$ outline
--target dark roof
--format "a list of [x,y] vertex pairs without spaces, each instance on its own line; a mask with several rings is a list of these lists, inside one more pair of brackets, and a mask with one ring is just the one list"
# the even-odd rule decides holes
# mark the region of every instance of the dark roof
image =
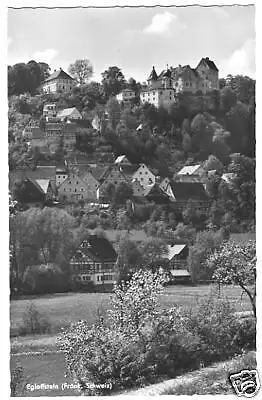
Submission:
[[50,81],[56,79],[60,78],[63,79],[73,80],[74,79],[60,68],[59,70],[55,71],[54,72],[54,73],[49,76],[44,82],[45,83]]
[[215,71],[218,71],[218,69],[213,61],[208,58],[210,57],[205,57],[207,58],[202,58],[197,67],[203,62],[205,62],[208,66],[211,69]]
[[90,162],[90,157],[88,155],[84,154],[74,154],[67,157],[66,158],[66,162],[67,164],[76,165],[80,164],[83,165],[88,165]]
[[9,174],[9,178],[11,186],[16,180],[22,180],[26,178],[29,179],[50,179],[55,181],[56,173],[56,167],[54,166],[37,166],[35,169],[25,168],[16,169],[15,171],[11,171]]
[[195,69],[192,68],[188,65],[184,65],[186,66],[181,66],[177,67],[172,70],[172,76],[174,79],[178,79],[181,75],[185,80],[189,80],[193,77],[197,77],[198,75]]
[[144,192],[143,195],[145,197],[150,201],[153,201],[157,203],[169,203],[169,196],[161,189],[157,183],[154,184],[154,185],[146,187]]
[[108,171],[109,167],[107,166],[98,165],[94,167],[91,166],[90,169],[90,171],[95,179],[98,181],[101,181],[103,178],[106,172]]
[[152,70],[148,78],[148,80],[157,80],[158,78],[157,74],[155,70],[154,65],[152,69]]
[[102,237],[98,237],[97,235],[90,235],[85,239],[83,240],[79,247],[79,250],[85,254],[91,256],[94,260],[109,261],[116,261],[117,255],[112,245],[107,239]]
[[184,200],[185,201],[194,200],[207,201],[208,199],[207,195],[204,188],[203,184],[198,182],[172,182],[171,185],[172,190],[176,199],[176,200],[180,201]]
[[131,165],[122,165],[119,167],[121,172],[125,175],[129,176],[133,176],[134,173],[138,170],[139,166],[140,165],[136,165],[135,164]]

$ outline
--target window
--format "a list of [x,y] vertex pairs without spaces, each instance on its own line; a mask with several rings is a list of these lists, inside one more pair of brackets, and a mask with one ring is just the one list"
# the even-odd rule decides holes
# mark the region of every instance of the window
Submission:
[[77,189],[73,190],[76,192],[77,192]]
[[84,191],[84,188],[79,189],[82,191]]
[[76,185],[77,184],[80,182],[76,181]]
[[62,177],[65,179],[65,176]]
[[97,276],[97,281],[101,280],[100,279],[100,276]]
[[170,95],[172,95],[172,92],[170,90]]

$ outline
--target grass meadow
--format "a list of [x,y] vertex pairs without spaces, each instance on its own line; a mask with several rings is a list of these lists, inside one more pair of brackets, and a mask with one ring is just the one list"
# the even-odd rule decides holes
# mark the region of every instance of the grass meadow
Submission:
[[[11,336],[18,335],[19,327],[23,322],[23,315],[30,303],[33,302],[36,306],[37,310],[47,318],[51,324],[53,332],[58,332],[61,327],[65,327],[72,322],[76,322],[80,320],[87,320],[91,322],[95,320],[96,316],[104,312],[109,307],[110,293],[67,293],[63,294],[59,294],[40,296],[39,297],[29,296],[27,298],[11,301],[10,309],[11,329]],[[174,285],[166,287],[161,298],[161,305],[164,307],[170,307],[176,304],[185,307],[194,307],[213,290],[217,289],[215,285],[186,286],[178,285]],[[227,297],[235,308],[237,312],[250,311],[251,309],[248,297],[237,287],[231,285],[226,287],[221,287],[220,295]]]

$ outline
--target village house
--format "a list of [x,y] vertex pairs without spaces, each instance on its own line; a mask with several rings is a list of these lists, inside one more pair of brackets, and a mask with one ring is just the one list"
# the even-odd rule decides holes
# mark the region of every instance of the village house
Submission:
[[96,201],[97,199],[97,191],[100,184],[99,183],[93,175],[90,168],[89,170],[83,169],[81,173],[80,171],[80,176],[81,180],[85,183],[85,187],[88,194],[88,199],[91,200]]
[[87,285],[91,283],[95,286],[97,290],[103,290],[107,288],[111,290],[116,279],[116,275],[115,266],[117,258],[117,254],[111,244],[106,238],[95,235],[90,235],[84,240],[83,240],[70,261],[70,265],[72,274],[72,279],[77,283],[83,285]]
[[193,203],[195,209],[203,212],[208,210],[210,203],[206,192],[203,184],[198,182],[175,182],[177,181],[171,183],[171,188],[175,198],[172,203],[177,210],[183,211],[187,206],[188,202]]
[[142,104],[148,102],[158,108],[161,106],[167,108],[172,104],[176,102],[177,94],[182,93],[188,93],[193,95],[198,92],[204,95],[219,89],[219,84],[218,69],[213,61],[212,62],[208,57],[202,58],[196,68],[192,68],[188,65],[182,66],[180,65],[175,68],[167,66],[167,69],[162,71],[159,75],[157,74],[154,66],[147,80],[148,84],[146,88],[140,92],[140,100]]
[[79,174],[71,172],[68,176],[61,184],[58,188],[58,199],[61,201],[67,201],[65,200],[74,201],[83,200],[88,201],[92,201],[96,199],[96,196],[94,199],[94,191],[88,187],[84,181]]
[[134,174],[133,173],[132,180],[138,180],[140,184],[144,187],[150,186],[155,184],[156,180],[156,177],[150,169],[143,163],[142,163]]
[[116,95],[116,100],[117,98],[118,102],[128,102],[135,98],[136,96],[136,92],[130,89],[125,89],[120,92],[120,93]]
[[171,245],[167,245],[167,253],[165,258],[168,260],[168,269],[171,270],[182,269],[186,269],[187,265],[187,260],[189,253],[189,249],[187,244],[175,244]]
[[168,204],[170,201],[169,196],[159,187],[158,183],[153,184],[153,185],[145,187],[144,190],[143,197],[144,197],[149,201],[151,202],[152,201],[156,203],[157,204]]
[[82,115],[81,114],[76,107],[72,107],[74,108],[67,108],[62,110],[58,112],[56,116],[59,120],[63,121],[72,120],[79,120],[83,119]]
[[123,183],[128,183],[128,181],[117,165],[111,165],[113,166],[109,166],[100,179],[102,182],[99,187],[97,191],[97,199],[100,201],[105,202],[103,201],[108,201],[106,190],[109,184],[113,185],[115,189],[120,183],[125,182]]
[[13,184],[17,181],[22,181],[27,178],[28,179],[30,179],[34,181],[39,180],[49,180],[53,191],[55,192],[56,190],[56,167],[54,166],[44,166],[38,165],[40,166],[36,166],[33,170],[27,167],[21,167],[9,172],[9,180],[10,190],[12,191]]
[[[21,185],[21,189],[23,198],[23,203],[32,206],[43,206],[46,201],[53,200],[55,196],[55,194],[49,179],[37,179],[25,178],[20,181]],[[13,190],[14,188],[16,183],[14,183]]]
[[42,89],[44,93],[69,93],[76,84],[76,81],[69,75],[60,68],[60,69],[56,71],[56,70],[46,79],[42,85]]
[[202,181],[202,177],[205,171],[204,170],[201,164],[196,164],[198,165],[192,165],[184,166],[175,176],[175,180],[181,182],[200,182]]

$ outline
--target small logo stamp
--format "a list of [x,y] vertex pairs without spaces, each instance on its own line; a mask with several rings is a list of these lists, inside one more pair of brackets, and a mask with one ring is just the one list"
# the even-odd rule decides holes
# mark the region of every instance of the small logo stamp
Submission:
[[260,383],[258,373],[256,370],[243,370],[238,373],[233,374],[229,376],[229,379],[238,397],[239,396],[252,397],[256,395],[260,388]]

